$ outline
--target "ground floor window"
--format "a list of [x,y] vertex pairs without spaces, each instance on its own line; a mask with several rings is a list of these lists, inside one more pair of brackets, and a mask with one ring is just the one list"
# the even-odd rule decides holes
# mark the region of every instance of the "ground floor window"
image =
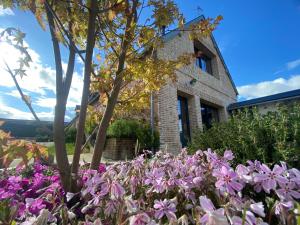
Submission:
[[204,103],[201,103],[201,107],[202,123],[203,124],[205,129],[207,129],[211,128],[213,122],[218,122],[219,120],[218,109],[215,107],[208,105]]
[[188,109],[188,105],[187,98],[180,96],[178,96],[177,104],[178,118],[178,122],[180,135],[180,139],[182,146],[182,147],[186,147],[188,142],[190,139],[190,129],[189,122]]

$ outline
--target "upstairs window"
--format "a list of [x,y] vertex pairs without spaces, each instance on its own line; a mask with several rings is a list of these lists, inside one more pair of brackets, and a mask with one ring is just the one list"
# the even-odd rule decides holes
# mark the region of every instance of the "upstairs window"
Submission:
[[212,74],[212,70],[211,59],[202,53],[197,52],[196,55],[196,66],[200,68],[203,71],[209,74]]

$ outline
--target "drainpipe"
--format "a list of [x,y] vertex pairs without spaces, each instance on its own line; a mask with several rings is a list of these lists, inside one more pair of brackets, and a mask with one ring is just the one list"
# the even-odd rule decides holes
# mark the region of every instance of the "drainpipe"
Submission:
[[[154,133],[154,98],[153,93],[151,90],[150,103],[150,118],[151,134],[152,139],[153,141]],[[154,150],[153,145],[152,143],[151,150],[153,154],[155,153]]]

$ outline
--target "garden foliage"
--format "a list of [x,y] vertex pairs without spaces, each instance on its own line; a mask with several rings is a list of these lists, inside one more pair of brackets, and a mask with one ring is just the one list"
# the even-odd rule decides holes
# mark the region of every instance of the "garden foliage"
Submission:
[[247,109],[233,114],[229,121],[222,123],[215,123],[210,129],[203,131],[198,131],[195,135],[189,147],[191,153],[201,149],[213,148],[223,153],[226,149],[231,149],[236,156],[236,163],[243,163],[250,159],[251,160],[260,159],[262,162],[271,164],[276,163],[282,160],[295,167],[300,168],[300,104],[295,104],[292,106],[278,106],[278,111],[265,114],[260,114],[255,108],[251,110]]
[[[47,148],[41,145],[29,141],[17,139],[11,137],[10,133],[7,133],[2,130],[0,130],[0,169],[3,167],[9,167],[13,160],[14,160],[18,158],[22,160],[18,162],[21,165],[25,164],[26,165],[28,164],[30,160],[41,159],[46,159],[48,156],[47,152]],[[0,120],[0,127],[2,122]]]
[[142,155],[130,162],[121,162],[105,167],[101,164],[98,171],[81,168],[79,183],[81,191],[77,193],[65,193],[62,188],[57,170],[37,163],[29,167],[20,167],[13,171],[5,171],[0,178],[0,223],[34,224],[38,221],[55,224],[128,224],[132,225],[155,224],[200,224],[237,225],[296,224],[299,217],[295,208],[299,206],[300,192],[300,171],[294,168],[288,168],[285,163],[276,164],[271,168],[258,161],[248,161],[246,165],[241,164],[234,168],[230,165],[234,157],[231,151],[226,151],[222,157],[209,150],[203,152],[198,150],[194,155],[190,155],[184,150],[177,156],[168,153],[160,152],[151,159],[146,159]]
[[108,137],[117,138],[128,138],[137,139],[139,143],[140,147],[140,149],[145,149],[150,150],[153,146],[154,150],[159,148],[159,133],[155,130],[153,134],[154,135],[152,135],[150,126],[136,120],[130,120],[120,119],[115,121],[109,126],[107,134]]

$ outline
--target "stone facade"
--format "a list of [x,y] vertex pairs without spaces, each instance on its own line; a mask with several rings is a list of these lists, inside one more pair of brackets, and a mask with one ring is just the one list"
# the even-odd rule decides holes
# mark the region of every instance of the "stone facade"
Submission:
[[136,141],[135,139],[123,138],[109,138],[106,140],[105,149],[103,153],[103,157],[107,159],[118,160],[126,160],[133,159],[135,155],[135,149]]
[[176,34],[166,34],[164,44],[157,52],[157,57],[161,59],[175,59],[181,55],[187,53],[194,53],[196,44],[205,48],[205,52],[209,52],[211,61],[212,73],[211,75],[202,70],[193,63],[178,70],[177,73],[177,81],[168,83],[166,86],[162,87],[157,96],[157,111],[156,113],[160,135],[161,149],[174,153],[178,153],[182,147],[179,124],[178,111],[178,95],[187,99],[187,108],[189,123],[189,131],[191,138],[193,135],[193,131],[203,127],[201,109],[201,103],[204,103],[217,109],[219,121],[224,121],[228,117],[227,106],[236,101],[237,96],[237,92],[218,48],[212,36],[204,39],[195,41],[190,39],[188,32],[176,32]]

